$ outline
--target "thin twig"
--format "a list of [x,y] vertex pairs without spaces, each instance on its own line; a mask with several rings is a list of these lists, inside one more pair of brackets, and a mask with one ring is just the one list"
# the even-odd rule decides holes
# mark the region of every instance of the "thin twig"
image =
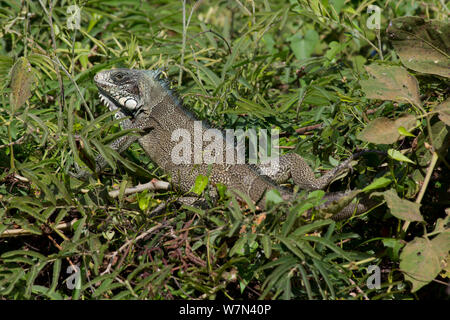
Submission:
[[163,227],[173,220],[172,218],[164,223],[159,223],[142,233],[140,235],[133,239],[131,239],[125,242],[118,250],[114,251],[111,255],[110,261],[107,267],[101,274],[102,275],[106,274],[111,272],[112,265],[114,264],[114,261],[117,255],[126,249],[129,251],[131,247],[132,244],[152,233],[157,230]]
[[[430,163],[430,165],[428,166],[426,175],[424,179],[424,181],[417,197],[415,203],[421,203],[422,200],[429,183],[436,164],[438,159],[438,155],[434,150],[432,153],[432,157]],[[403,236],[405,235],[410,223],[409,221],[405,221],[403,225],[402,230]]]
[[7,147],[9,147],[17,144],[21,144],[25,138],[26,136],[27,135],[23,135],[23,136],[18,139],[18,140],[2,145],[0,145],[0,149]]
[[[36,235],[28,230],[26,230],[21,228],[19,229],[5,230],[1,235],[0,233],[0,238],[12,237],[21,236]],[[62,222],[58,224],[55,228],[57,230],[65,230],[71,228],[78,219],[75,219],[69,222]]]
[[[152,191],[157,190],[168,190],[170,185],[168,182],[154,179],[153,180],[145,184],[140,184],[134,187],[126,188],[123,195],[127,195],[136,193],[140,192],[144,190],[148,190]],[[119,196],[120,192],[120,190],[113,190],[108,193],[109,197],[115,198]]]

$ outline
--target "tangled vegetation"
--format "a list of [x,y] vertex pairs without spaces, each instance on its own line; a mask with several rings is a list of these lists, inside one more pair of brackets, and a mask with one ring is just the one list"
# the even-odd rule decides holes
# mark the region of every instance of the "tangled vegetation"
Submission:
[[[448,154],[450,117],[450,26],[448,22],[449,6],[445,1],[267,0],[262,1],[94,0],[90,1],[10,0],[0,2],[0,298],[7,299],[439,299],[448,298],[450,234],[450,159]],[[276,193],[270,193],[265,212],[229,190],[221,190],[219,201],[212,201],[201,179],[195,190],[209,201],[207,209],[181,204],[175,200],[184,195],[172,190],[148,190],[127,196],[125,188],[152,181],[171,181],[153,164],[137,143],[119,156],[107,144],[124,134],[110,112],[100,101],[92,78],[98,71],[117,67],[148,69],[160,69],[196,116],[222,128],[276,128],[280,130],[280,149],[301,154],[318,174],[329,170],[361,148],[385,151],[387,156],[367,155],[354,164],[353,170],[330,186],[331,191],[353,189],[374,199],[379,205],[367,213],[336,223],[314,208],[321,202],[323,191],[309,193],[293,188],[297,195],[293,202],[283,202]],[[84,181],[70,176],[76,164],[89,170],[96,155],[101,153],[112,166]]]

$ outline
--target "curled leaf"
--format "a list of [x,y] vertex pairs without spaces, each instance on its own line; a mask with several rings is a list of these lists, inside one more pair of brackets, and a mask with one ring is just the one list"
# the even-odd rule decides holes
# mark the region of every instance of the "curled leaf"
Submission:
[[448,98],[434,109],[434,110],[439,112],[439,119],[445,123],[445,124],[450,126],[450,98]]
[[405,66],[411,69],[422,73],[439,75],[450,79],[450,24],[435,20],[427,21],[419,17],[401,17],[391,21],[387,30],[387,34],[402,62]]
[[29,62],[25,57],[20,57],[14,65],[11,71],[11,86],[12,92],[10,98],[10,102],[13,110],[20,108],[31,95],[31,86],[34,80],[31,66]]

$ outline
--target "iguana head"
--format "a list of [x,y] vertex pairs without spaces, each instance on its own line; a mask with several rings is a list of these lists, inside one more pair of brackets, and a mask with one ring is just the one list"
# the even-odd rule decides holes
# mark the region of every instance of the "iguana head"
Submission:
[[115,116],[118,118],[129,116],[133,119],[137,117],[139,113],[146,110],[149,111],[167,94],[159,77],[159,72],[153,71],[130,69],[112,69],[99,72],[94,76],[94,81],[99,90],[100,99],[108,106],[111,111],[119,109]]

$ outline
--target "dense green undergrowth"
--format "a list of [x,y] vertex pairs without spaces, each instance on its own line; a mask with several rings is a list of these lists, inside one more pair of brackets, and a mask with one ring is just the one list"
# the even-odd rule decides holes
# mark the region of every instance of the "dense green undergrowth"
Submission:
[[[442,1],[350,1],[346,0],[250,1],[116,1],[15,1],[1,1],[0,18],[0,296],[4,299],[426,299],[448,298],[450,233],[449,228],[450,161],[448,153],[450,116],[449,95],[450,46],[449,7]],[[189,109],[218,128],[279,128],[281,150],[300,153],[318,174],[329,170],[360,149],[373,149],[386,152],[387,156],[367,155],[354,164],[353,170],[329,187],[331,191],[357,189],[380,204],[370,212],[336,223],[317,210],[310,216],[305,213],[321,202],[321,190],[309,194],[294,188],[298,196],[291,203],[282,202],[275,192],[268,196],[270,204],[265,212],[231,190],[222,190],[220,199],[213,203],[201,179],[195,189],[209,200],[208,208],[181,205],[174,200],[183,195],[171,190],[147,191],[125,196],[124,189],[154,179],[170,181],[149,159],[137,143],[120,156],[107,147],[109,142],[121,135],[118,122],[101,102],[92,79],[96,72],[115,67],[161,69]],[[76,163],[88,169],[98,152],[108,159],[111,167],[85,182],[69,176]],[[80,10],[79,29],[76,24],[75,3]],[[119,196],[114,198],[107,193],[119,189]]]

